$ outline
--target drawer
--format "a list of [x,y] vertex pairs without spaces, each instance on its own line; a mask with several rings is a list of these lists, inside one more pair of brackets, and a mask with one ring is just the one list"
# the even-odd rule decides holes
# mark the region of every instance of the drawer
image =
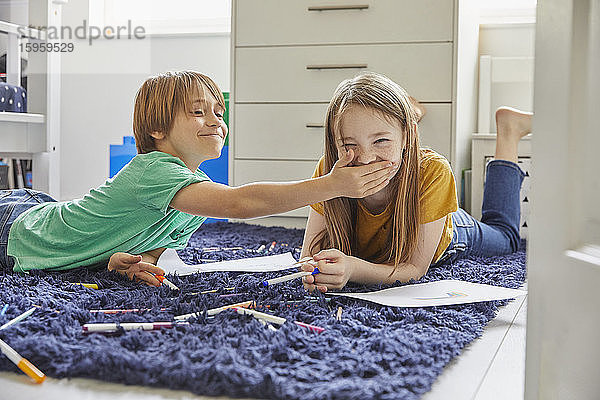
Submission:
[[232,141],[235,158],[289,159],[317,161],[323,153],[324,143],[324,133],[323,122],[328,104],[236,104],[233,115],[234,121],[234,137]]
[[452,102],[452,43],[423,43],[415,44],[289,47],[253,48],[236,48],[235,53],[235,102],[329,102],[333,92],[341,81],[354,76],[363,71],[373,71],[384,74],[404,87],[411,95],[424,102]]
[[[246,183],[264,181],[272,181],[277,182],[299,180],[310,178],[313,174],[317,163],[316,161],[274,161],[252,160],[234,160],[233,171],[233,183],[235,187]],[[308,211],[309,207],[303,207],[303,208],[280,214],[278,215],[287,216],[305,217],[308,216]]]
[[[306,0],[283,1],[279,0],[237,0],[235,4],[235,46],[283,45],[296,44],[337,44],[348,43],[357,44],[377,42],[381,43],[427,41],[452,41],[453,27],[454,1],[448,0],[375,0],[368,1],[346,0],[330,0],[326,2]],[[318,6],[330,8],[319,11]],[[350,8],[357,5],[362,8]]]
[[427,113],[418,126],[420,141],[422,147],[428,147],[445,156],[451,162],[451,137],[452,133],[451,116],[451,104],[430,104],[424,103]]
[[[324,128],[322,124],[326,114],[327,104],[236,104],[233,116],[235,123],[234,127],[235,135],[232,140],[235,158],[271,159],[276,160],[310,160],[317,161],[323,153],[324,147]],[[428,113],[419,125],[421,144],[431,148],[442,154],[450,160],[451,148],[451,104],[424,103]]]

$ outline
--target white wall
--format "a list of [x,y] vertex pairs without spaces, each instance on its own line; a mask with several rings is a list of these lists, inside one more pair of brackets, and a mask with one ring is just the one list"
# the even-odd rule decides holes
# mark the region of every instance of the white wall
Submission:
[[[535,49],[535,24],[531,23],[506,23],[502,24],[494,24],[480,25],[479,55],[489,55],[493,57],[534,57]],[[502,105],[508,105],[528,111],[533,111],[533,81],[528,84],[522,82],[514,83],[495,83],[492,88],[491,104],[490,111],[491,115],[489,132],[495,132],[495,120],[493,117],[493,113],[496,108]]]
[[[61,201],[83,196],[91,188],[100,185],[108,178],[109,164],[109,144],[121,144],[123,135],[132,135],[132,116],[135,93],[144,80],[151,75],[169,70],[193,69],[212,77],[223,91],[229,91],[230,61],[230,37],[220,36],[166,37],[147,37],[143,39],[97,40],[91,45],[85,40],[73,40],[76,49],[71,53],[63,53],[61,99],[62,103],[60,160],[61,164]],[[88,1],[70,1],[63,8],[63,25],[74,27],[82,25],[84,19],[88,20]]]
[[[184,36],[178,37],[147,37],[143,39],[97,40],[90,46],[86,40],[73,40],[76,50],[72,53],[64,53],[62,59],[61,165],[61,201],[82,196],[91,188],[99,185],[109,176],[109,144],[120,144],[123,136],[132,134],[132,116],[134,95],[141,84],[149,75],[169,70],[192,69],[205,73],[213,78],[224,92],[230,90],[230,36]],[[534,24],[503,24],[499,25],[482,25],[480,29],[480,53],[496,56],[534,56]],[[531,99],[527,92],[510,87],[496,88],[493,102],[500,104],[510,104],[527,109],[531,108]],[[81,25],[84,19],[88,20],[88,0],[82,1],[72,1],[63,6],[63,25],[74,27]]]

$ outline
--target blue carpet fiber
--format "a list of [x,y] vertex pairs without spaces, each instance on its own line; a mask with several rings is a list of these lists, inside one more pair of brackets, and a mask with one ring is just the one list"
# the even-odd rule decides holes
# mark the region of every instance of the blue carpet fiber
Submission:
[[[388,307],[347,298],[326,299],[322,294],[309,296],[298,280],[263,289],[258,286],[263,279],[283,275],[292,271],[249,274],[221,272],[172,277],[172,281],[182,289],[180,293],[164,286],[155,288],[129,281],[120,275],[104,270],[79,269],[60,273],[35,271],[28,275],[0,271],[0,309],[6,302],[10,305],[5,315],[0,318],[0,325],[35,305],[41,306],[31,317],[0,332],[0,337],[49,376],[56,378],[84,377],[127,384],[187,390],[201,395],[285,399],[417,399],[428,390],[446,365],[471,341],[481,335],[485,326],[506,302],[498,301],[452,306],[406,309]],[[186,263],[201,263],[203,259],[225,260],[292,251],[298,259],[304,230],[264,227],[225,222],[204,225],[192,237],[187,248],[178,252]],[[82,324],[96,322],[173,321],[173,316],[203,310],[250,299],[255,300],[264,310],[282,317],[323,327],[327,331],[317,334],[288,321],[274,333],[252,317],[228,310],[210,318],[203,316],[190,320],[191,325],[157,331],[129,331],[111,335],[82,333]],[[420,282],[453,279],[517,288],[526,280],[525,252],[521,250],[509,256],[463,260],[451,265],[431,269]],[[91,314],[89,309],[148,308],[153,310],[116,315]],[[225,290],[203,295],[190,294],[205,289],[236,287],[236,296]],[[6,357],[0,355],[0,370],[20,372]],[[201,249],[213,247],[242,247],[246,249],[208,252]],[[347,291],[378,290],[380,286],[369,287],[349,285]],[[100,290],[73,285],[69,282],[98,283]],[[271,253],[253,251],[263,245],[268,249],[273,241],[277,242]],[[343,310],[341,322],[334,317],[340,305]]]

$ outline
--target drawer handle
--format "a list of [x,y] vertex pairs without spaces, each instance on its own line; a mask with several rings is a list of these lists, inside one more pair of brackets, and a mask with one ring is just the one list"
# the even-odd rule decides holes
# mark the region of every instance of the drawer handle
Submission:
[[312,6],[308,7],[308,11],[330,11],[351,10],[364,10],[369,8],[369,5],[330,5],[328,6]]
[[325,70],[340,69],[364,69],[368,68],[368,64],[323,64],[321,65],[307,65],[306,68],[308,70],[322,70],[327,69]]
[[324,128],[324,124],[322,123],[306,123],[306,128]]

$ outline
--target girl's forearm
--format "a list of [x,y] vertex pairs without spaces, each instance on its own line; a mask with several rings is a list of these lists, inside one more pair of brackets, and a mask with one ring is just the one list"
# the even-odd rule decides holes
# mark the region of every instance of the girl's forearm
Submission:
[[252,218],[280,213],[290,211],[305,206],[334,198],[339,195],[338,191],[330,185],[328,175],[316,178],[301,181],[274,183],[252,183],[234,188],[236,196],[240,199],[241,208],[238,212],[237,218]]
[[407,282],[413,279],[417,280],[424,276],[428,268],[421,268],[409,263],[400,263],[393,273],[394,265],[372,263],[356,257],[351,257],[353,265],[352,268],[352,273],[350,277],[350,281],[363,284],[390,284],[398,281]]

